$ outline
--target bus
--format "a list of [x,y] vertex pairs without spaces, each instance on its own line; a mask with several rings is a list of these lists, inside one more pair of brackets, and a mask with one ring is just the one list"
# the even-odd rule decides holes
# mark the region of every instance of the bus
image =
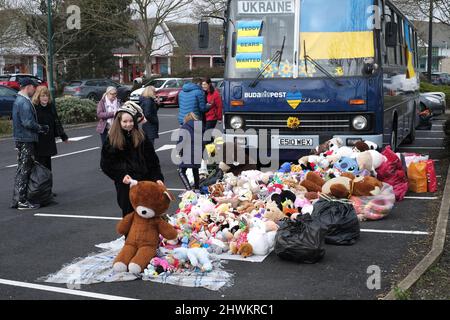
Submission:
[[[223,126],[225,140],[240,144],[250,149],[266,148],[268,152],[277,151],[282,160],[294,160],[314,147],[332,138],[341,138],[345,145],[352,146],[358,141],[372,141],[381,148],[389,144],[395,151],[400,143],[412,143],[415,138],[415,116],[419,103],[419,87],[417,33],[412,23],[392,2],[385,0],[228,0],[224,19],[225,59],[226,57],[223,91]],[[199,41],[205,40],[207,27],[203,21],[199,27]]]

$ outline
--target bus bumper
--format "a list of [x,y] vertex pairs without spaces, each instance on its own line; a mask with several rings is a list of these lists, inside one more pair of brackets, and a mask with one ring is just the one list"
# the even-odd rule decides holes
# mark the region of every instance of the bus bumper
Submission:
[[[258,149],[261,145],[258,139],[258,135],[240,134],[225,134],[225,142],[234,143],[244,146],[247,148],[253,148]],[[381,134],[379,135],[334,135],[333,138],[339,138],[343,141],[344,145],[352,146],[358,141],[370,141],[376,144],[381,148],[383,145],[383,135]],[[265,145],[272,149],[284,149],[277,146],[272,145],[269,138]],[[304,149],[311,150],[316,146],[299,148],[297,149]],[[317,136],[310,136],[311,138]],[[289,149],[296,149],[295,147]],[[310,137],[308,136],[301,136],[304,137]]]

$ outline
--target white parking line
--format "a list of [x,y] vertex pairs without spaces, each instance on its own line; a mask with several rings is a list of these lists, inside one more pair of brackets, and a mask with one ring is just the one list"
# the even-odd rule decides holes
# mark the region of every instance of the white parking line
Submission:
[[176,145],[166,145],[168,144],[164,145],[157,149],[156,152],[164,151],[169,150],[175,149],[176,147]]
[[386,230],[368,229],[360,229],[361,232],[376,233],[380,233],[399,234],[418,235],[429,235],[429,233],[428,232],[416,231],[404,231],[390,230]]
[[[95,216],[73,215],[68,215],[52,214],[38,213],[34,216],[41,217],[45,217],[68,218],[86,219],[109,220],[121,220],[121,218],[113,217],[103,217]],[[362,229],[359,231],[363,232],[374,233],[383,233],[400,234],[423,235],[428,235],[429,233],[428,232],[414,231],[389,230],[366,229]]]
[[427,146],[419,147],[404,147],[400,146],[399,149],[405,150],[412,149],[422,149],[439,150],[443,150],[446,148],[442,147],[425,147]]
[[[59,155],[52,157],[52,159],[55,159],[64,157],[77,154],[83,153],[91,151],[100,149],[100,147],[93,147],[95,148],[91,148],[74,152],[69,153],[65,154]],[[17,164],[13,165],[6,166],[6,168],[12,168],[17,167]]]
[[429,197],[413,196],[405,196],[404,199],[408,199],[421,200],[436,200],[439,198],[437,197]]
[[54,214],[36,213],[35,216],[42,217],[52,217],[67,218],[86,219],[106,220],[122,220],[121,218],[115,217],[94,216],[76,215],[66,215]]
[[165,131],[158,134],[161,135],[177,131],[180,129],[178,127],[177,129],[172,129],[174,130]]
[[53,292],[71,295],[87,297],[96,299],[111,300],[136,300],[138,299],[110,295],[84,291],[79,290],[75,290],[63,288],[44,285],[40,285],[31,283],[15,281],[3,279],[0,279],[0,284],[18,287],[20,287],[38,290]]

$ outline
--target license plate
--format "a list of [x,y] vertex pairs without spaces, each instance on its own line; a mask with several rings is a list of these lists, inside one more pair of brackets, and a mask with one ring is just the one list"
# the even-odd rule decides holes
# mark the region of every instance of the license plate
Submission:
[[287,149],[311,149],[318,145],[319,140],[319,136],[277,136],[272,138],[272,148]]

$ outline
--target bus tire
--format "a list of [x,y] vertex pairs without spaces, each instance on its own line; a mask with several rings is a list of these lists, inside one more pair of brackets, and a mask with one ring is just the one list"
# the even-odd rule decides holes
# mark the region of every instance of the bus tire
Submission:
[[396,152],[397,150],[397,142],[398,138],[397,133],[397,122],[395,121],[393,125],[393,128],[391,133],[390,144],[392,151]]
[[416,113],[417,111],[415,106],[414,111],[414,113],[410,134],[405,138],[404,143],[407,144],[411,144],[415,141],[416,135]]

